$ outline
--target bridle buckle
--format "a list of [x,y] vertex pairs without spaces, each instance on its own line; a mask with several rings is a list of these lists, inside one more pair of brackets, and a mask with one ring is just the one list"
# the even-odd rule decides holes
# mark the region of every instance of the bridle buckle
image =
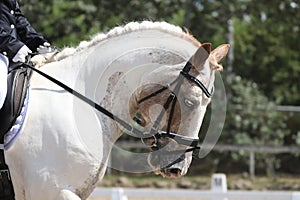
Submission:
[[[157,147],[158,140],[157,139],[156,135],[152,135],[152,136],[143,138],[142,136],[141,141],[146,147],[152,148],[153,147]],[[153,137],[154,141],[151,145],[147,144],[147,142],[143,140],[147,139],[151,139]]]

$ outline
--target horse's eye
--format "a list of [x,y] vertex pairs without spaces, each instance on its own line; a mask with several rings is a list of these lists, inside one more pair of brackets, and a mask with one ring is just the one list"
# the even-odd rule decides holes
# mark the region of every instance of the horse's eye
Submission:
[[192,108],[193,108],[195,104],[192,100],[188,99],[184,99],[184,102],[187,107]]

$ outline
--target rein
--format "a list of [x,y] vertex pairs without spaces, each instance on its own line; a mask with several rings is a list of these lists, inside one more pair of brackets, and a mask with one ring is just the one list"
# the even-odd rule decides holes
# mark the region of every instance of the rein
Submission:
[[105,115],[118,123],[122,126],[127,130],[141,137],[145,134],[144,133],[118,117],[103,107],[92,100],[88,98],[61,82],[45,73],[37,69],[30,63],[24,63],[26,67],[31,69],[47,79],[57,85],[61,87],[65,90],[78,98]]
[[[192,64],[190,60],[189,60],[181,71],[177,79],[167,86],[163,87],[138,101],[138,104],[151,98],[159,94],[170,87],[168,86],[176,83],[176,85],[173,92],[171,92],[165,104],[164,103],[164,108],[159,115],[153,125],[150,131],[150,135],[141,131],[117,116],[92,100],[54,78],[34,67],[33,63],[28,59],[24,66],[31,69],[50,81],[59,86],[65,90],[70,93],[97,110],[113,120],[119,124],[127,130],[143,140],[148,139],[154,138],[156,142],[152,144],[152,147],[156,147],[156,143],[159,138],[171,138],[179,144],[186,146],[191,148],[180,150],[176,150],[168,153],[179,153],[183,154],[176,160],[168,165],[168,167],[180,162],[185,158],[184,154],[196,150],[200,149],[199,138],[194,138],[181,135],[170,132],[170,129],[172,121],[177,98],[176,96],[179,92],[182,83],[184,78],[196,84],[203,92],[209,99],[213,96],[204,85],[204,84],[195,77],[189,74]],[[158,130],[157,128],[165,112],[170,106],[171,108],[170,115],[167,128],[167,131]]]

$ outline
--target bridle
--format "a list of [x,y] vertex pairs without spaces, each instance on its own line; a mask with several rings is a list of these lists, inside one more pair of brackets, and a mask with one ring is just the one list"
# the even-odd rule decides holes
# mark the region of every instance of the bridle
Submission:
[[[170,93],[164,105],[162,110],[156,119],[149,133],[146,133],[133,126],[112,113],[92,100],[88,98],[76,91],[54,78],[35,68],[32,62],[31,63],[29,57],[28,60],[23,66],[31,69],[62,88],[91,106],[108,117],[112,119],[132,134],[144,140],[153,138],[155,142],[151,145],[153,147],[157,146],[157,141],[161,138],[168,138],[172,139],[179,144],[190,148],[182,150],[176,150],[168,153],[181,153],[181,155],[178,159],[163,168],[167,168],[181,161],[185,158],[185,153],[192,152],[195,150],[200,149],[199,138],[195,138],[173,133],[170,131],[177,99],[177,96],[179,92],[184,79],[186,79],[190,81],[200,88],[207,98],[211,98],[213,91],[209,92],[206,86],[199,80],[194,76],[189,73],[193,65],[192,63],[192,59],[189,60],[181,71],[179,75],[169,86],[165,86],[143,98],[138,101],[139,104],[161,93],[170,87],[170,85],[174,85],[174,89]],[[158,126],[161,120],[165,113],[169,108],[170,110],[169,118],[166,131],[158,130]]]
[[[158,150],[157,145],[159,138],[168,138],[172,139],[178,143],[178,144],[186,146],[191,148],[183,150],[178,150],[182,153],[192,152],[193,151],[200,148],[199,142],[199,138],[194,138],[174,133],[170,131],[174,115],[174,112],[177,100],[177,96],[179,92],[184,79],[184,78],[190,81],[200,88],[207,98],[211,98],[213,91],[213,87],[211,92],[209,92],[206,86],[199,80],[194,76],[189,73],[192,67],[191,58],[180,72],[179,76],[171,83],[153,92],[139,100],[138,100],[137,104],[140,104],[158,95],[164,91],[170,88],[170,86],[175,85],[173,90],[170,93],[161,111],[151,127],[150,131],[147,135],[151,136],[141,138],[143,142],[148,139],[152,139],[152,143],[149,147],[155,150]],[[158,126],[163,117],[165,113],[170,108],[170,112],[166,131],[158,130]],[[141,120],[135,116],[134,119],[138,124]]]

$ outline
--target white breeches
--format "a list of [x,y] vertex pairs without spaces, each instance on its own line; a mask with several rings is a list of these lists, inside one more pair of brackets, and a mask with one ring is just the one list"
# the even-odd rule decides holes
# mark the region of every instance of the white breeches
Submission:
[[1,54],[0,55],[0,109],[1,109],[4,103],[7,92],[7,78],[8,68],[9,62],[7,57]]

